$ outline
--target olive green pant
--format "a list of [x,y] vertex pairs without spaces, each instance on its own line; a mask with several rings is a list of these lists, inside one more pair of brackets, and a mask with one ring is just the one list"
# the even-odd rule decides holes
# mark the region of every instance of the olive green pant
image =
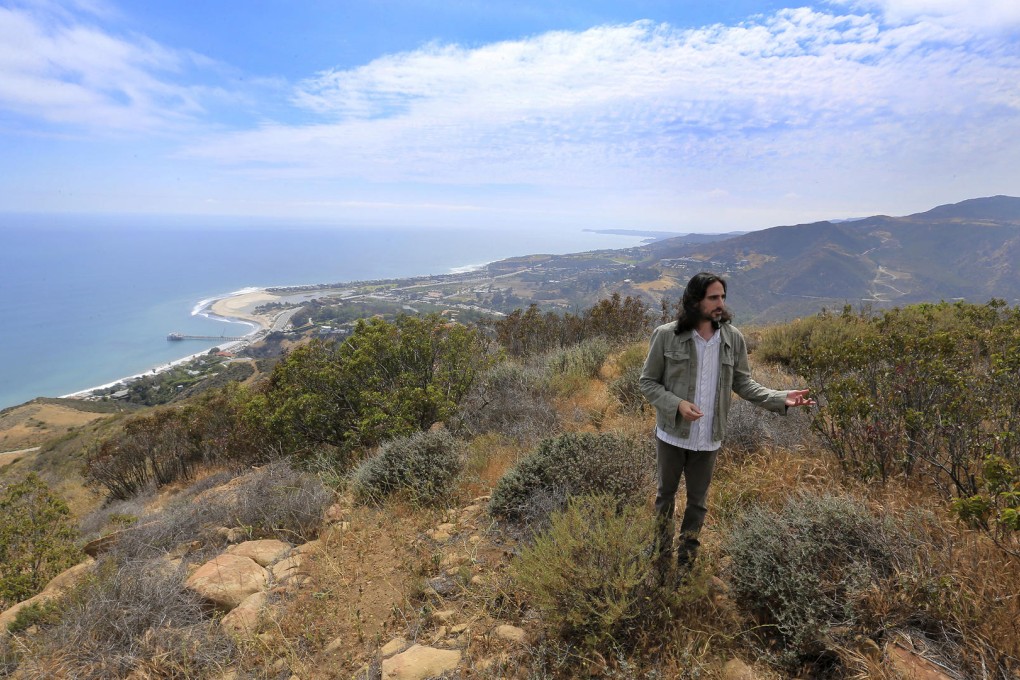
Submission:
[[694,451],[681,448],[657,439],[657,462],[658,482],[655,506],[657,518],[657,545],[660,555],[668,556],[673,550],[675,499],[681,477],[685,479],[686,505],[681,523],[678,559],[685,560],[692,558],[700,544],[698,537],[707,513],[707,498],[718,451]]

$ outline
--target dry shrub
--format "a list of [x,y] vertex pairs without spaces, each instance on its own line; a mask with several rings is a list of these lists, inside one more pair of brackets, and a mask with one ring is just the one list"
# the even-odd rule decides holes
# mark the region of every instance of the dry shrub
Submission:
[[[746,453],[760,449],[791,448],[802,445],[811,445],[816,441],[811,429],[811,413],[809,408],[791,408],[785,416],[773,413],[738,398],[733,400],[728,418],[725,445],[728,452]],[[799,389],[804,387],[804,382],[775,365],[755,365],[752,371],[752,377],[761,384],[773,389],[782,390]]]
[[532,441],[558,429],[558,417],[549,399],[551,392],[544,370],[512,361],[504,361],[493,367],[478,378],[460,405],[457,416],[452,424],[453,428],[473,436],[494,433],[522,442]]
[[[870,639],[882,643],[899,634],[922,640],[931,655],[939,658],[941,664],[969,678],[980,669],[996,669],[996,676],[1005,678],[1017,662],[1001,644],[1006,638],[974,636],[975,623],[984,615],[972,592],[961,591],[948,576],[955,570],[944,557],[953,554],[954,539],[930,513],[914,510],[878,516],[858,496],[800,492],[778,511],[762,506],[752,508],[722,541],[732,560],[730,570],[735,598],[772,636],[765,650],[782,666],[792,670],[807,664],[809,674],[825,673],[836,678],[861,670],[860,640]],[[984,607],[993,604],[982,597]]]
[[[213,550],[218,543],[216,529],[223,527],[241,527],[247,530],[251,538],[273,537],[292,542],[312,540],[317,537],[324,511],[333,501],[333,493],[313,474],[291,468],[285,460],[262,467],[239,478],[226,489],[210,493],[206,491],[200,496],[189,490],[160,512],[140,519],[138,523],[123,533],[113,549],[121,561],[154,557],[168,552],[182,543],[197,540],[205,542]],[[207,489],[211,481],[202,481],[198,488]],[[216,482],[226,477],[217,475]]]
[[136,671],[146,677],[182,678],[213,677],[225,671],[238,654],[234,644],[204,612],[204,606],[198,597],[182,586],[186,573],[162,561],[140,562],[118,565],[112,560],[103,560],[88,579],[63,600],[61,621],[26,640],[27,650],[18,669],[28,677],[71,677],[83,679],[123,678]]
[[542,440],[535,451],[512,468],[502,477],[493,491],[489,506],[490,513],[514,522],[542,525],[552,511],[564,509],[568,496],[595,493],[609,495],[624,503],[638,504],[644,501],[651,489],[651,479],[654,468],[654,451],[649,438],[632,437],[616,432],[601,433],[570,433]]
[[352,488],[357,498],[365,502],[380,503],[394,493],[403,493],[412,503],[426,505],[449,504],[453,498],[454,485],[464,465],[464,446],[447,431],[439,429],[398,438],[385,442],[377,454],[364,460],[355,470],[352,477]]

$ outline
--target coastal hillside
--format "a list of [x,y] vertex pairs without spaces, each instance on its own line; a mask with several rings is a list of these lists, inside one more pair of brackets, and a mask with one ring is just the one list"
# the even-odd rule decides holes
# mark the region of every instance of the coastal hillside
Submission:
[[[569,316],[517,312],[480,327],[451,323],[440,314],[361,320],[344,342],[316,339],[298,344],[249,382],[227,382],[165,405],[109,414],[66,430],[0,473],[0,626],[0,673],[11,678],[441,678],[526,679],[685,677],[776,680],[784,678],[1013,678],[1020,669],[1020,535],[1015,498],[1020,489],[1020,454],[1014,437],[1020,309],[996,302],[908,306],[874,315],[843,310],[749,332],[754,378],[779,390],[808,385],[820,400],[819,408],[779,416],[736,402],[711,497],[702,550],[690,569],[659,570],[647,550],[654,528],[654,417],[635,387],[658,309],[618,296]],[[76,482],[82,502],[70,505],[61,483]]]
[[879,308],[929,301],[962,299],[980,303],[996,297],[1016,305],[1020,298],[1020,198],[997,196],[940,206],[929,211],[902,217],[874,216],[863,219],[775,227],[701,246],[666,240],[648,246],[652,264],[682,259],[688,270],[697,264],[729,271],[734,287],[733,306],[746,320],[763,321],[788,319],[822,309],[866,304]]

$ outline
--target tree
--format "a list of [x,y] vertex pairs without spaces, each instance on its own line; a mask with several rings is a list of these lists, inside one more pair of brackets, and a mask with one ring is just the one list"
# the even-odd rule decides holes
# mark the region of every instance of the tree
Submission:
[[65,502],[53,493],[39,477],[33,473],[20,482],[6,487],[0,497],[0,609],[5,609],[40,592],[50,579],[76,563],[81,553],[75,545],[77,530],[71,513]]
[[281,449],[298,452],[316,445],[331,445],[347,452],[375,445],[388,438],[407,435],[450,417],[478,374],[487,366],[482,336],[476,329],[448,323],[436,314],[423,317],[401,316],[391,323],[379,318],[358,321],[353,333],[342,343],[315,341],[297,349],[275,367],[266,387],[250,402],[249,417],[262,420],[266,429],[279,439]]

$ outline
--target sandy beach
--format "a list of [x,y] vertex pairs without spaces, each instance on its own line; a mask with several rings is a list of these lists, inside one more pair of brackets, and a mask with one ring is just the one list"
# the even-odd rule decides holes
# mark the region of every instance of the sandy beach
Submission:
[[[244,291],[213,300],[201,306],[195,313],[241,321],[251,324],[253,328],[243,339],[225,342],[219,346],[222,351],[236,351],[259,337],[274,326],[274,322],[281,313],[277,310],[266,314],[258,314],[253,310],[265,303],[279,301],[281,298],[262,289]],[[139,378],[164,372],[174,367],[188,362],[208,352],[204,350],[152,368],[142,373],[121,378],[102,385],[92,387],[69,394],[61,395],[62,398],[87,398],[97,391],[107,389],[121,383],[128,383]]]
[[247,321],[256,324],[263,330],[271,328],[278,311],[262,314],[256,314],[254,310],[259,306],[267,303],[279,301],[281,297],[260,289],[236,294],[214,300],[206,309],[209,313],[218,317]]

